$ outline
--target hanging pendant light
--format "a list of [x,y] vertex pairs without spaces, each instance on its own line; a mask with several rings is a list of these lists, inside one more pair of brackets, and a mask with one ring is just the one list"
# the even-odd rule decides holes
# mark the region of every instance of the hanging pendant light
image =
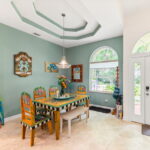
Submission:
[[66,69],[70,68],[71,64],[68,63],[66,59],[65,53],[64,42],[64,17],[67,16],[63,13],[62,12],[63,22],[63,38],[62,36],[63,40],[63,55],[61,60],[60,63],[57,64],[57,67],[62,69]]

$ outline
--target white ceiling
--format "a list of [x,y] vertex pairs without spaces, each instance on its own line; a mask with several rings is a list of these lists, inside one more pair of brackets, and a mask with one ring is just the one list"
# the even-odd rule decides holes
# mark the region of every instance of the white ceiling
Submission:
[[144,10],[142,9],[150,8],[150,0],[123,0],[123,11],[125,16],[128,16],[136,12],[137,11]]
[[[101,24],[101,27],[95,35],[85,38],[78,40],[65,40],[65,47],[71,47],[84,44],[89,43],[122,35],[123,31],[123,21],[121,4],[121,0],[34,0],[36,8],[45,15],[59,24],[62,25],[62,20],[61,13],[64,12],[66,13],[65,22],[65,28],[77,28],[83,25],[87,21],[88,23],[85,29],[80,31],[74,32],[65,31],[65,35],[74,37],[84,35],[94,31],[97,25]],[[41,35],[40,38],[50,41],[59,45],[62,45],[62,39],[58,38],[27,23],[23,22],[16,12],[11,3],[12,0],[0,0],[0,22],[7,25],[18,29],[33,35],[34,31],[35,32]],[[39,16],[36,13],[33,6],[33,0],[13,0],[18,9],[22,16],[60,35],[62,35],[62,29],[58,28],[58,27]]]

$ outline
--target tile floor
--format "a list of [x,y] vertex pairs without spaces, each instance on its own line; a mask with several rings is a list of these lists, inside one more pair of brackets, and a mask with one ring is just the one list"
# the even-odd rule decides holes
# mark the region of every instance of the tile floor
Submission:
[[123,121],[117,119],[110,114],[105,114],[98,112],[90,111],[90,118],[87,124],[85,120],[80,121],[75,119],[72,124],[72,134],[71,138],[67,138],[67,124],[65,124],[63,132],[59,141],[55,141],[55,134],[49,136],[47,129],[43,130],[37,129],[35,140],[35,146],[30,148],[29,143],[29,130],[27,130],[25,141],[21,139],[21,130],[20,119],[15,120],[7,122],[5,126],[0,129],[0,150],[31,150],[29,149],[36,150],[150,150],[150,137],[141,134],[141,125],[139,124]]

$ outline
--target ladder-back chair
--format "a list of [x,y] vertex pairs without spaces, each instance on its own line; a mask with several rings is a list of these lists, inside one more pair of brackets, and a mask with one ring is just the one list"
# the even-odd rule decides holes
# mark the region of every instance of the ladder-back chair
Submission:
[[50,85],[49,92],[49,97],[56,97],[57,93],[58,87],[54,85],[52,85],[51,87]]
[[48,126],[48,128],[51,135],[53,131],[52,125],[51,118],[45,115],[40,115],[42,114],[35,115],[35,108],[32,102],[32,100],[29,94],[25,92],[24,91],[21,95],[21,100],[20,98],[21,103],[21,107],[22,121],[21,120],[22,128],[22,139],[25,139],[25,136],[26,128],[29,128],[30,130],[31,137],[30,138],[30,145],[33,146],[34,144],[35,128],[36,128],[45,124],[49,125]]

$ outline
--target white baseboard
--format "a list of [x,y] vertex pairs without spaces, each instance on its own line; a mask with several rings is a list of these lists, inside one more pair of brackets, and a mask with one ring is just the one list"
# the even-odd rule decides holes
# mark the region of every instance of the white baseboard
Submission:
[[93,104],[90,104],[90,106],[98,107],[101,108],[110,109],[112,113],[112,110],[115,108],[111,107],[105,106]]
[[19,114],[5,118],[5,122],[9,122],[8,121],[16,119],[21,117],[21,114]]

